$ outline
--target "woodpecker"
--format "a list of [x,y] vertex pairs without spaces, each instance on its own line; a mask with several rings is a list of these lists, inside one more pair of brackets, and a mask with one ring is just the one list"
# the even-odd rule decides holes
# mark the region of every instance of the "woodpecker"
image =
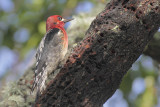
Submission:
[[37,91],[37,96],[39,96],[44,90],[46,88],[45,83],[47,79],[49,74],[53,72],[57,67],[59,63],[63,60],[66,53],[67,53],[68,47],[68,37],[66,32],[64,28],[65,23],[70,21],[74,19],[65,19],[58,15],[54,15],[49,17],[48,18],[46,22],[46,33],[42,40],[41,41],[37,50],[36,57],[37,63],[36,61],[35,74],[34,81],[31,92],[33,92],[36,87]]

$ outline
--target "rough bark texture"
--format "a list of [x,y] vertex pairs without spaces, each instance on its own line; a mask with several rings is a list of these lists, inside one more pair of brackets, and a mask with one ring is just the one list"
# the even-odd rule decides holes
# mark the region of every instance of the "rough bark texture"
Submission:
[[145,47],[152,38],[154,34],[158,29],[160,25],[160,0],[112,0],[106,7],[96,18],[92,23],[89,29],[86,33],[87,37],[76,46],[64,66],[60,71],[60,72],[47,88],[46,90],[36,103],[35,107],[36,106],[49,107],[53,106],[54,107],[98,107],[102,106],[105,101],[112,96],[118,87],[123,77],[128,70],[136,60],[142,53]]

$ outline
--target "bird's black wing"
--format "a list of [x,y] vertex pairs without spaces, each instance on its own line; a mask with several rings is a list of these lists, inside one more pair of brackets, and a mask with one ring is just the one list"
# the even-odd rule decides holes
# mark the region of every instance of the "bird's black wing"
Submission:
[[47,47],[45,46],[49,44],[49,43],[53,38],[60,30],[61,29],[55,28],[53,29],[52,29],[47,33],[46,34],[41,41],[38,48],[37,49],[36,58],[37,62],[41,57],[41,55],[43,52],[44,47]]
[[[51,44],[52,42],[53,46],[57,44],[58,44],[58,39],[57,41],[55,40],[57,35],[60,30],[61,29],[55,28],[53,29],[52,29],[47,33],[46,34],[41,41],[37,50],[36,57],[37,62],[36,63],[36,67],[34,73],[35,71],[35,78],[32,88],[32,93],[34,90],[36,86],[37,88],[38,83],[41,83],[42,81],[42,79],[40,79],[44,77],[41,77],[42,75],[44,73],[43,69],[47,66],[46,59],[47,50],[49,47],[48,48],[49,44]],[[47,75],[46,73],[45,75]]]

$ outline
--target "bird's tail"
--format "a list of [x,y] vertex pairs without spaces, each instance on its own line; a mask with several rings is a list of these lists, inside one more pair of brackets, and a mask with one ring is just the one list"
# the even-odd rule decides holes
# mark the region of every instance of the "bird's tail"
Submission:
[[[47,75],[46,77],[47,73],[46,75],[47,72],[42,72],[44,73],[39,73],[39,74],[35,76],[34,82],[32,86],[31,93],[33,93],[36,88],[36,95],[35,102],[37,102],[40,96],[45,89],[46,88],[46,84],[45,83],[47,79]],[[32,107],[35,107],[35,104],[33,104]]]
[[36,97],[34,102],[31,107],[36,107],[36,103],[38,102],[38,99],[41,94],[39,90],[37,90]]
[[35,89],[37,86],[38,81],[36,77],[36,72],[34,72],[35,76],[34,74],[34,80],[31,90],[30,94],[32,94]]
[[40,93],[41,95],[42,93],[46,87],[45,81],[46,82],[48,75],[47,77],[47,72],[42,72],[37,75],[35,73],[35,76],[33,84],[31,89],[31,93],[33,93],[33,92],[36,88],[36,92],[39,97]]
[[30,94],[32,94],[36,87],[37,87],[37,83],[39,83],[35,80],[37,79],[35,78],[32,86]]

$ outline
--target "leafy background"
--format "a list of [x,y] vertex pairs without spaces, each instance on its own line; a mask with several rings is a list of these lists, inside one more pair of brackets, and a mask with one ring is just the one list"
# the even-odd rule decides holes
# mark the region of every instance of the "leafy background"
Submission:
[[[25,72],[29,68],[33,66],[34,60],[33,61],[36,50],[36,46],[37,47],[41,39],[45,33],[45,22],[48,16],[57,14],[67,18],[72,17],[76,19],[70,23],[68,23],[65,27],[69,36],[69,47],[71,48],[75,46],[77,42],[83,39],[84,35],[90,24],[97,14],[102,11],[106,3],[110,0],[0,0],[0,94],[0,101],[3,101],[3,90],[6,84],[17,81]],[[134,63],[132,67],[126,75],[122,82],[120,88],[115,93],[104,105],[104,107],[160,107],[160,77],[159,72],[160,74],[159,64],[150,57],[148,56],[141,55],[138,60]],[[160,32],[157,31],[156,36],[160,36]]]

